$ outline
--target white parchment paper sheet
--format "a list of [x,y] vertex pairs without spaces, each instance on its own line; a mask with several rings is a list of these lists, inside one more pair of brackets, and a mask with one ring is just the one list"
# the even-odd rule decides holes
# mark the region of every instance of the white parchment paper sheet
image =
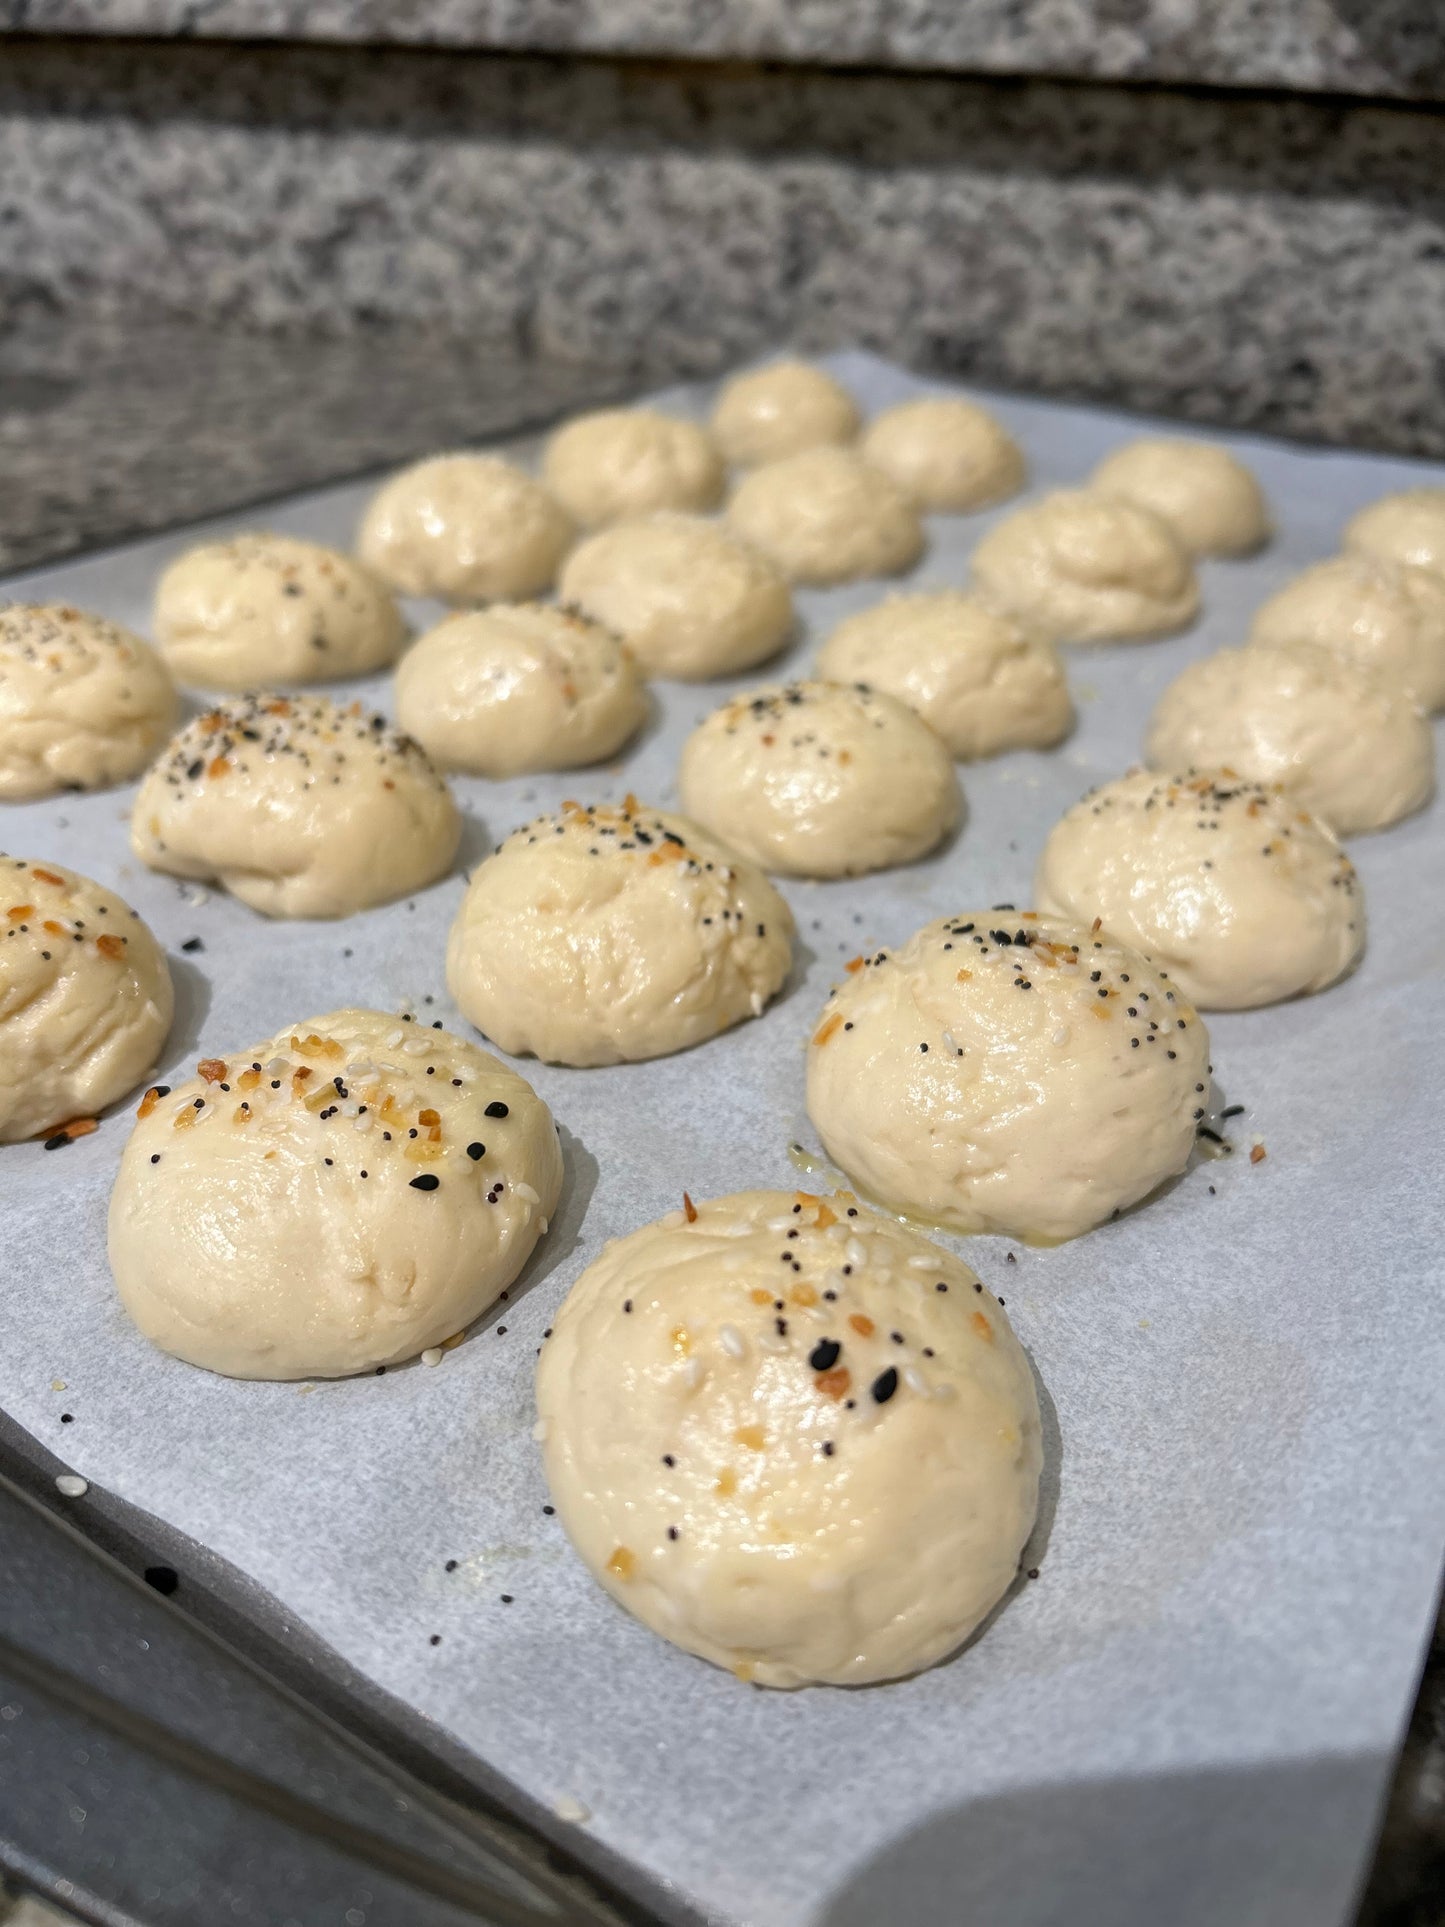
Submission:
[[[1002,1297],[1053,1401],[1043,1570],[967,1653],[921,1678],[869,1691],[760,1692],[673,1650],[629,1620],[588,1580],[551,1517],[531,1433],[533,1357],[557,1303],[601,1244],[695,1195],[801,1182],[788,1143],[815,1143],[802,1110],[802,1044],[840,962],[944,912],[1029,900],[1033,863],[1048,826],[1087,786],[1136,760],[1150,702],[1186,661],[1242,637],[1250,609],[1301,566],[1328,553],[1354,507],[1430,473],[1418,465],[1240,440],[1278,512],[1279,538],[1260,560],[1204,567],[1205,616],[1185,638],[1070,654],[1081,725],[1060,751],[1011,755],[964,771],[970,820],[946,852],[907,871],[832,885],[786,884],[804,944],[796,985],[765,1017],[684,1056],[599,1072],[523,1065],[564,1127],[567,1200],[526,1282],[438,1367],[313,1387],[228,1383],[158,1355],[130,1327],[113,1299],[103,1248],[106,1201],[130,1107],[63,1153],[23,1145],[0,1152],[0,1401],[83,1474],[214,1548],[363,1671],[547,1803],[572,1795],[591,1811],[585,1829],[709,1914],[762,1927],[828,1922],[1269,1922],[1321,1927],[1346,1915],[1413,1687],[1439,1569],[1445,1315],[1438,1241],[1445,1014],[1445,845],[1440,807],[1355,847],[1373,930],[1364,968],[1324,997],[1210,1021],[1220,1101],[1246,1104],[1235,1135],[1267,1143],[1266,1162],[1204,1163],[1148,1208],[1066,1247],[1042,1252],[974,1239],[965,1253]],[[142,870],[126,849],[128,790],[5,809],[2,839],[13,852],[67,862],[121,889],[173,951],[200,935],[204,952],[177,958],[182,1003],[167,1070],[350,1001],[458,1020],[444,993],[443,944],[464,877],[340,925],[276,924]],[[656,725],[615,769],[458,787],[471,821],[462,863],[562,795],[670,801],[681,736],[726,691],[658,684]],[[9,595],[64,597],[146,629],[151,585],[190,531],[13,580]],[[1104,412],[997,399],[1041,487],[1073,481],[1139,425]],[[207,526],[266,525],[347,543],[367,491],[353,485]],[[801,673],[834,620],[887,591],[874,584],[800,597],[805,632],[781,666]],[[957,583],[988,516],[936,519],[917,583]],[[929,386],[879,360],[844,354],[833,365],[871,407]],[[357,692],[389,708],[384,679]]]

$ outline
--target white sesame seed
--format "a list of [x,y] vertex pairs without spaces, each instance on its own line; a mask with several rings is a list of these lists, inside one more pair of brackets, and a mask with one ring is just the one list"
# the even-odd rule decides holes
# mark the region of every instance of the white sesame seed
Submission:
[[752,1014],[754,1018],[760,1017],[764,1008],[764,1000],[759,992],[753,991],[750,996],[750,1005]]
[[1060,1028],[1053,1033],[1052,1041],[1055,1046],[1062,1046],[1068,1043],[1070,1036],[1070,1030],[1066,1026]]
[[732,1324],[724,1324],[720,1329],[719,1338],[724,1349],[732,1358],[741,1359],[745,1354],[745,1345],[741,1335]]
[[443,1348],[437,1346],[426,1348],[420,1355],[421,1362],[428,1367],[439,1366],[444,1356]]
[[584,1802],[571,1794],[559,1796],[553,1806],[554,1815],[561,1821],[571,1824],[583,1824],[591,1817],[591,1811]]
[[540,1234],[544,1235],[548,1232],[549,1226],[549,1220],[545,1217],[540,1217],[538,1221]]
[[922,1271],[929,1271],[937,1268],[937,1258],[927,1254],[914,1254],[908,1258],[907,1263],[908,1269]]
[[918,1396],[928,1396],[930,1388],[921,1371],[912,1364],[902,1367],[901,1376],[905,1384]]
[[696,1391],[703,1383],[704,1370],[701,1360],[692,1357],[685,1364],[682,1371],[682,1376],[685,1387],[690,1391]]
[[530,1204],[540,1204],[540,1194],[527,1182],[515,1182],[512,1187],[515,1195],[524,1202]]
[[385,1047],[389,1049],[394,1048],[402,1042],[405,1035],[403,1028],[397,1028],[385,1038]]
[[428,1052],[434,1047],[432,1039],[427,1036],[414,1036],[406,1039],[401,1046],[403,1054],[410,1056],[419,1056]]
[[355,1132],[364,1134],[371,1129],[373,1121],[371,1113],[356,1115],[352,1120],[352,1127]]
[[89,1490],[88,1481],[79,1475],[68,1473],[57,1476],[55,1483],[58,1490],[64,1497],[77,1498],[84,1496]]
[[866,1264],[867,1260],[867,1249],[858,1238],[850,1236],[844,1254],[848,1263],[856,1267]]

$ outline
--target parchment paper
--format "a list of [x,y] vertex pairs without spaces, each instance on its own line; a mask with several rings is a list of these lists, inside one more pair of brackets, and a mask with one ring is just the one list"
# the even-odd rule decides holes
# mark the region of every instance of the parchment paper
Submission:
[[[1322,997],[1210,1021],[1220,1101],[1248,1107],[1229,1127],[1243,1151],[1261,1138],[1267,1159],[1202,1163],[1145,1210],[1054,1251],[973,1239],[965,1254],[1002,1297],[1048,1391],[1049,1458],[1038,1577],[962,1656],[918,1679],[861,1692],[753,1690],[668,1647],[621,1613],[584,1574],[552,1517],[531,1432],[534,1354],[557,1303],[602,1243],[695,1195],[801,1180],[788,1145],[816,1146],[802,1107],[802,1043],[841,960],[948,910],[1026,901],[1046,828],[1090,784],[1136,761],[1151,700],[1187,660],[1241,638],[1250,609],[1300,567],[1331,552],[1346,515],[1377,494],[1435,475],[1418,465],[1238,439],[1278,513],[1279,539],[1258,561],[1204,566],[1205,616],[1186,638],[1070,654],[1081,725],[1061,751],[1016,754],[964,770],[970,818],[951,848],[914,868],[857,882],[786,885],[805,947],[792,991],[762,1018],[684,1056],[599,1072],[522,1065],[564,1127],[567,1200],[525,1280],[440,1367],[312,1386],[227,1383],[152,1352],[116,1307],[103,1254],[106,1199],[131,1107],[62,1153],[27,1144],[0,1151],[0,1403],[82,1473],[233,1561],[361,1671],[441,1725],[543,1803],[581,1802],[581,1827],[704,1913],[761,1927],[825,1923],[1330,1923],[1346,1916],[1412,1692],[1440,1564],[1445,1311],[1439,1257],[1445,850],[1440,807],[1354,847],[1373,931],[1359,974]],[[443,941],[469,868],[501,834],[566,794],[669,802],[681,735],[728,690],[656,684],[657,722],[618,767],[554,779],[457,783],[471,823],[457,874],[413,900],[335,925],[269,924],[230,900],[147,873],[127,853],[128,790],[3,810],[9,849],[69,863],[120,888],[176,955],[182,1007],[165,1065],[171,1071],[345,1002],[414,1008],[463,1026],[444,995]],[[153,579],[191,531],[10,581],[8,595],[64,597],[145,629]],[[1043,487],[1076,480],[1139,424],[1101,412],[994,397]],[[351,485],[206,527],[274,526],[347,543],[367,489]],[[935,519],[918,583],[956,583],[989,516]],[[886,591],[874,584],[800,597],[806,631],[781,666],[800,673],[834,620]],[[928,386],[876,359],[844,354],[832,364],[871,407]],[[389,708],[384,679],[357,692]],[[700,410],[702,389],[667,399]]]

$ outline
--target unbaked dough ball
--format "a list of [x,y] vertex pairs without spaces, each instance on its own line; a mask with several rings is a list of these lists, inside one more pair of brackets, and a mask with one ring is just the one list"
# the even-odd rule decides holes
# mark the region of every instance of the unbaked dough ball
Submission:
[[1353,967],[1366,941],[1364,907],[1354,867],[1328,829],[1279,789],[1213,773],[1156,774],[1139,769],[1090,793],[1053,828],[1044,849],[1036,877],[1036,899],[1043,914],[1088,923],[1097,917],[1110,938],[1147,952],[1192,1002],[1202,1009],[1243,1009],[1326,988]]
[[93,1115],[132,1089],[157,1061],[171,1024],[174,994],[164,952],[138,914],[113,892],[57,864],[0,856],[0,1142],[15,1142]]
[[1409,696],[1376,675],[1321,649],[1302,644],[1225,650],[1191,664],[1163,693],[1150,720],[1146,748],[1148,764],[1161,771],[1220,769],[1257,782],[1281,784],[1297,802],[1343,836],[1381,828],[1422,807],[1434,791],[1434,744],[1429,724]]
[[1170,527],[1152,511],[1095,489],[1058,490],[1013,512],[986,535],[971,559],[974,583],[1039,633],[1059,642],[1141,641],[1177,632],[1193,620],[1199,608],[1199,587],[1190,559]]
[[524,772],[567,769],[608,758],[637,731],[649,711],[646,690],[632,655],[611,631],[577,613],[548,605],[526,604],[451,615],[418,641],[399,664],[396,680],[397,721],[442,768],[501,778]]
[[1093,489],[1125,498],[1156,514],[1170,526],[1186,550],[1193,556],[1241,557],[1255,552],[1268,541],[1272,526],[1264,495],[1254,474],[1223,446],[1193,439],[1144,438],[1123,445],[1104,458],[1090,478]]
[[173,672],[183,683],[234,691],[281,683],[304,684],[368,674],[393,662],[406,635],[404,621],[390,593],[365,565],[334,549],[292,536],[254,532],[190,549],[167,568],[158,586],[154,616],[155,635]]
[[967,1266],[912,1230],[859,1207],[852,1197],[757,1190],[696,1204],[611,1243],[575,1283],[540,1354],[536,1393],[547,1480],[562,1523],[587,1567],[615,1599],[659,1635],[759,1686],[862,1685],[915,1672],[954,1651],[1010,1588],[1034,1521],[1041,1464],[1040,1423],[1030,1366],[1000,1307]]
[[734,698],[703,720],[685,741],[679,768],[679,793],[684,809],[734,848],[772,872],[820,878],[856,875],[912,861],[933,849],[960,821],[964,803],[948,751],[937,735],[908,708],[890,696],[862,686],[814,681],[763,687]]
[[388,901],[431,883],[448,869],[460,838],[461,820],[448,788],[420,747],[356,703],[343,707],[321,697],[259,695],[222,701],[182,729],[143,782],[132,813],[131,844],[136,856],[156,870],[221,886],[262,914],[284,918],[336,918]]
[[685,817],[647,810],[629,796],[621,806],[564,804],[558,815],[541,817],[517,830],[475,871],[449,935],[446,981],[456,1002],[478,1029],[505,1051],[583,1067],[647,1059],[690,1047],[761,1011],[788,976],[794,927],[787,905],[762,875]]
[[715,522],[668,511],[602,530],[581,543],[566,560],[560,583],[560,597],[621,634],[648,674],[686,681],[744,672],[778,651],[793,632],[794,610],[788,582],[768,558]]
[[926,396],[885,409],[869,426],[859,450],[864,458],[890,475],[912,500],[925,511],[953,513],[969,512],[1006,499],[1024,487],[1027,467],[1020,447],[988,411],[961,397]]
[[1445,574],[1363,553],[1337,556],[1305,570],[1261,606],[1253,620],[1248,641],[1266,645],[1313,644],[1400,684],[1426,710],[1445,708]]
[[865,683],[906,703],[937,733],[954,757],[970,760],[1021,747],[1044,747],[1057,743],[1071,728],[1075,714],[1058,648],[1029,634],[1014,618],[958,590],[942,589],[890,598],[844,620],[827,641],[816,662],[818,674],[840,683]]
[[856,437],[860,424],[859,410],[847,390],[823,370],[797,360],[782,360],[735,376],[724,386],[711,417],[711,430],[727,461],[737,467],[754,467],[816,446],[846,444]]
[[735,531],[768,555],[792,581],[818,586],[869,577],[895,575],[911,567],[922,553],[927,539],[916,508],[892,479],[848,449],[820,446],[760,467],[742,480],[729,504],[728,517]]
[[694,422],[645,409],[611,409],[584,415],[565,424],[548,440],[543,468],[548,485],[578,523],[590,529],[662,509],[702,511],[716,507],[722,496],[726,472],[719,452],[708,432]]
[[1346,527],[1344,540],[1347,550],[1373,554],[1385,559],[1445,572],[1445,487],[1423,486],[1385,496],[1357,513]]
[[458,604],[530,598],[549,589],[576,533],[567,513],[548,490],[518,467],[494,455],[458,453],[432,457],[398,473],[371,500],[360,527],[357,546],[362,559],[396,591]]
[[93,790],[129,779],[145,767],[173,726],[177,708],[175,689],[159,656],[144,641],[118,625],[61,604],[0,606],[0,800],[21,801],[69,790]]
[[829,1154],[867,1192],[895,1208],[957,1230],[1050,1241],[1073,1237],[1138,1201],[1186,1166],[1204,1110],[1209,1073],[1207,1032],[1188,1000],[1150,960],[1080,923],[998,910],[970,912],[928,924],[900,948],[856,960],[821,1014],[808,1050],[807,1108]]
[[349,1009],[298,1023],[259,1045],[202,1060],[186,1083],[146,1092],[111,1194],[109,1258],[122,1303],[147,1339],[178,1358],[232,1378],[281,1380],[343,1376],[405,1361],[460,1334],[515,1279],[555,1210],[564,1177],[557,1133],[548,1108],[523,1079],[469,1041],[373,1010]]

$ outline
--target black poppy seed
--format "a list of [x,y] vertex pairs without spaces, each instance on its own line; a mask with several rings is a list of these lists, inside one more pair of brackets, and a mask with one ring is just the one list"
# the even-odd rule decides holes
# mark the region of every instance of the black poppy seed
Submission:
[[946,1294],[948,1290],[947,1284],[941,1281],[936,1283],[935,1288],[936,1292]]
[[675,1466],[676,1461],[674,1456],[670,1454],[665,1454],[662,1458],[662,1463],[666,1466],[670,1468]]
[[480,1141],[471,1143],[467,1147],[467,1155],[473,1161],[478,1161],[484,1156],[486,1147]]
[[667,1536],[670,1541],[675,1541],[679,1538],[678,1527],[670,1525],[667,1529]]
[[449,1573],[456,1570],[459,1562],[454,1558],[446,1560],[444,1570]]
[[633,1302],[630,1298],[625,1300],[622,1307],[624,1314],[631,1314],[633,1307]]
[[429,1644],[434,1647],[439,1645],[442,1641],[442,1635],[435,1633],[430,1636]]
[[150,1160],[151,1164],[158,1164],[162,1154],[156,1153],[151,1155]]

